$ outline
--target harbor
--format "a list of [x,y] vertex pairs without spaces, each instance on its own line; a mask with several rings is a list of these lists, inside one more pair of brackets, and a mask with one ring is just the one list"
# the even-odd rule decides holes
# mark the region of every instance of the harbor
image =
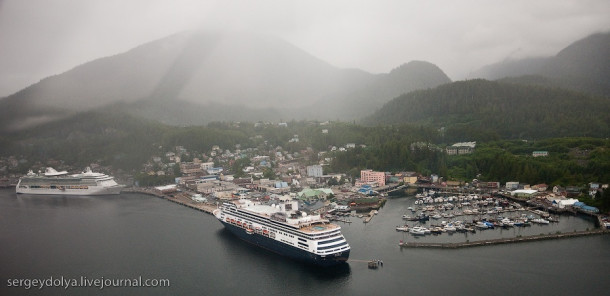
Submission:
[[[560,219],[579,221],[587,218],[578,218],[576,213],[572,211],[553,215],[548,212],[542,211],[535,207],[521,207],[515,202],[504,208],[496,207],[502,199],[489,197],[484,206],[477,203],[481,198],[463,201],[459,204],[466,203],[475,204],[477,208],[463,206],[463,211],[451,211],[445,202],[441,208],[447,207],[447,214],[437,216],[430,221],[430,216],[434,216],[439,207],[433,207],[427,203],[423,206],[423,199],[419,196],[395,198],[393,202],[400,201],[404,213],[412,213],[416,215],[424,215],[428,217],[426,221],[415,220],[410,226],[406,223],[395,227],[397,233],[403,233],[402,239],[398,238],[397,243],[400,248],[418,248],[453,249],[539,241],[545,240],[564,239],[607,234],[609,231],[603,227],[602,217],[598,215],[591,216],[590,227],[567,229],[570,222],[562,223],[561,227],[548,227],[546,223],[559,224]],[[194,201],[192,193],[184,192],[177,192],[170,194],[165,194],[153,188],[128,188],[124,192],[145,194],[163,199],[210,215],[216,207],[214,203]],[[364,224],[371,224],[374,217],[386,210],[382,208],[378,210],[372,210],[366,214],[359,214],[355,211],[334,213],[332,221],[337,222],[345,227],[349,227],[353,217],[361,219]],[[508,216],[511,212],[513,217],[529,217],[531,221],[539,221],[523,225],[515,226],[501,225],[502,220],[491,218],[500,215]],[[500,230],[495,234],[493,229],[477,228],[474,223],[465,224],[471,228],[460,228],[460,222],[456,223],[459,228],[451,229],[456,220],[461,221],[466,219],[486,221]],[[424,228],[425,222],[429,222],[431,233],[414,234],[410,230],[414,227]],[[386,224],[390,221],[387,215],[379,215],[380,224]],[[553,222],[540,222],[543,217]],[[403,214],[400,218],[404,221],[406,216]],[[448,230],[443,228],[449,224]],[[434,222],[440,219],[444,221]]]
[[[111,261],[115,263],[105,268],[105,274],[128,278],[142,272],[142,266],[146,266],[147,275],[171,279],[174,294],[200,294],[221,295],[228,294],[279,295],[290,293],[349,295],[369,295],[379,293],[379,287],[383,286],[383,294],[402,294],[407,286],[411,294],[447,294],[474,289],[490,294],[581,294],[609,288],[606,274],[609,255],[605,250],[610,242],[610,235],[589,235],[570,238],[511,244],[497,244],[492,247],[443,249],[433,248],[400,248],[397,243],[405,237],[408,243],[452,243],[480,241],[521,236],[536,236],[560,231],[566,234],[594,229],[596,223],[588,216],[561,215],[559,222],[544,226],[538,225],[522,228],[487,230],[475,233],[458,233],[416,238],[393,229],[415,199],[411,197],[390,198],[369,223],[353,223],[338,222],[353,251],[347,264],[333,268],[319,268],[297,263],[245,243],[225,229],[213,216],[186,206],[170,203],[161,195],[125,192],[115,196],[71,198],[59,196],[16,195],[12,189],[4,189],[2,200],[3,232],[6,244],[2,257],[5,269],[24,274],[55,274],[58,266],[64,266],[66,275],[81,274],[90,278],[95,277],[94,269]],[[586,287],[570,282],[573,273],[590,274]],[[369,261],[383,260],[383,266],[369,269]],[[451,274],[439,285],[439,269]],[[218,278],[212,285],[201,284],[200,278]],[[235,277],[252,284],[235,286]],[[66,292],[62,289],[50,290],[55,296]],[[159,288],[158,296],[168,292]],[[522,274],[536,274],[531,279]],[[225,276],[217,277],[220,269]],[[155,295],[155,289],[145,290]],[[515,280],[522,283],[514,288]],[[488,282],[496,283],[490,288]]]
[[[590,215],[592,225],[583,229],[559,230],[555,227],[544,229],[548,223],[558,224],[559,219],[582,219],[576,217],[577,213],[573,211],[567,211],[552,215],[535,207],[524,207],[512,200],[510,204],[502,197],[486,198],[471,196],[462,200],[455,199],[462,211],[452,211],[454,206],[449,206],[445,199],[435,201],[430,199],[424,204],[423,195],[417,196],[396,198],[405,204],[402,217],[403,224],[395,227],[396,232],[410,235],[398,240],[397,244],[402,248],[432,248],[451,249],[497,245],[502,244],[530,242],[544,240],[573,238],[610,233],[603,225],[601,215]],[[210,215],[217,207],[215,203],[197,201],[193,200],[193,193],[183,192],[175,192],[171,194],[165,194],[153,188],[127,188],[124,192],[145,194],[157,197]],[[384,209],[372,210],[366,214],[359,214],[355,211],[333,213],[331,220],[347,226],[352,223],[351,217],[360,218],[364,224],[370,224],[375,216]],[[512,218],[521,217],[526,221],[526,225],[514,224],[516,220],[503,218],[512,214]],[[416,216],[426,217],[425,221],[412,218],[407,213],[412,213]],[[493,228],[500,228],[500,238],[493,234]],[[388,216],[381,215],[380,219],[385,219],[381,223],[387,223]],[[509,228],[513,232],[513,236],[505,237],[506,233],[510,233]],[[481,224],[477,227],[476,221],[482,221],[489,224]],[[412,221],[411,225],[404,222],[407,218]],[[503,225],[502,221],[510,221],[510,225]],[[425,227],[427,221],[431,225],[429,229]],[[413,232],[413,228],[418,229],[421,233]],[[462,224],[468,218],[471,222]],[[456,242],[456,237],[464,237]],[[447,212],[441,215],[438,210]],[[532,231],[532,223],[536,231]],[[507,207],[497,207],[501,204]],[[525,225],[528,230],[523,231]],[[431,204],[442,204],[435,206]]]

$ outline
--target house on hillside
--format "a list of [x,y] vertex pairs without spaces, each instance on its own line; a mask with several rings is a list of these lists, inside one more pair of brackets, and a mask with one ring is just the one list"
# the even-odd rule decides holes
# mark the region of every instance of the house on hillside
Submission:
[[469,154],[473,153],[476,146],[476,142],[463,142],[459,143],[456,143],[446,148],[445,150],[448,155],[462,155]]
[[547,157],[549,155],[548,151],[533,151],[532,154],[533,157]]
[[548,187],[548,185],[543,183],[541,184],[537,184],[532,186],[531,188],[534,190],[538,190],[540,192],[546,191]]

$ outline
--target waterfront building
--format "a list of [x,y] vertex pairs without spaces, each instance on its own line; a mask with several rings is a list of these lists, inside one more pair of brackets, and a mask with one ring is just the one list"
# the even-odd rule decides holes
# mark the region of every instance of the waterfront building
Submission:
[[298,198],[303,199],[324,199],[330,195],[335,193],[331,190],[333,189],[326,188],[312,189],[308,188],[301,191],[296,194]]
[[369,169],[367,170],[361,170],[361,175],[360,182],[365,184],[372,183],[376,183],[378,187],[379,186],[385,186],[385,174],[386,173],[382,172],[373,171]]
[[511,196],[521,197],[530,198],[534,196],[534,195],[539,192],[536,190],[525,189],[521,189],[519,190],[515,190],[511,192]]

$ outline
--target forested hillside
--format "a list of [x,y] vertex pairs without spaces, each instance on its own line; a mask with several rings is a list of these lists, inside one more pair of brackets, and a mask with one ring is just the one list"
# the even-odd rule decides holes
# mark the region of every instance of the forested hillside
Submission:
[[551,137],[581,136],[606,137],[610,134],[609,124],[610,100],[570,91],[554,88],[479,80],[469,80],[443,85],[431,90],[416,91],[399,97],[389,102],[371,116],[365,119],[364,123],[373,125],[394,124],[419,124],[442,129],[447,139],[452,141],[506,139],[516,138],[535,139]]
[[[165,152],[174,150],[175,146],[182,146],[188,150],[203,153],[210,150],[215,145],[232,151],[238,147],[259,149],[263,154],[278,150],[297,155],[303,151],[312,150],[312,157],[300,160],[308,165],[331,160],[325,168],[326,172],[346,173],[350,176],[358,176],[361,169],[371,169],[390,172],[413,171],[426,175],[437,174],[445,179],[467,181],[475,178],[493,181],[518,181],[532,184],[545,183],[552,185],[577,185],[595,181],[607,183],[610,178],[610,140],[601,138],[554,138],[530,141],[512,140],[478,141],[474,153],[468,155],[450,156],[445,153],[445,148],[452,143],[442,131],[420,125],[403,125],[370,127],[340,122],[323,123],[307,121],[291,121],[285,126],[268,123],[245,123],[215,122],[205,127],[197,126],[177,127],[140,119],[120,112],[88,112],[42,127],[0,137],[0,157],[12,156],[26,160],[18,173],[25,173],[36,161],[44,162],[50,159],[60,160],[75,166],[83,167],[95,162],[138,173],[153,156],[164,156]],[[531,153],[538,150],[548,151],[550,156],[534,158]],[[348,144],[354,144],[355,148],[342,149]],[[300,141],[291,141],[296,135]]]
[[488,65],[473,73],[470,77],[487,79],[492,80],[509,78],[513,81],[526,84],[538,85],[542,79],[546,85],[573,90],[604,97],[610,97],[610,82],[607,78],[610,74],[610,33],[599,33],[588,36],[573,43],[562,50],[556,55],[551,57],[529,58],[514,60],[506,60],[496,64]]

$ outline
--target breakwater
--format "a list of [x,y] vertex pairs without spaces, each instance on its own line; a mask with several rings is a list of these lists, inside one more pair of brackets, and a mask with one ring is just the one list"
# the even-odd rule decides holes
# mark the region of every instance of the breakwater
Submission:
[[432,248],[453,249],[471,247],[485,246],[503,244],[528,242],[544,240],[560,239],[577,237],[606,234],[610,233],[609,231],[602,229],[595,229],[597,230],[579,231],[567,233],[545,234],[531,236],[508,238],[495,239],[476,241],[470,241],[455,243],[431,243],[409,242],[405,242],[398,244],[402,247],[417,248]]

